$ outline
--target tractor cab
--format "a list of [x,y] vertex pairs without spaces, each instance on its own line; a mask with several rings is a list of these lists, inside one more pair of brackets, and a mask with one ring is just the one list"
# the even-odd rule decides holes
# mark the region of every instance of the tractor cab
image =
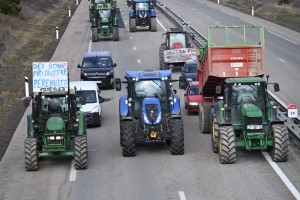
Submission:
[[163,36],[166,35],[166,40],[165,42],[167,49],[174,50],[172,49],[187,48],[191,46],[190,42],[189,44],[186,32],[182,31],[184,30],[180,28],[171,28],[165,33],[163,33]]

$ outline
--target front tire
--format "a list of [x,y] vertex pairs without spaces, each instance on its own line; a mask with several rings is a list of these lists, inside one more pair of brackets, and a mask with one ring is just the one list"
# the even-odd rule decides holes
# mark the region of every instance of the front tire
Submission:
[[202,106],[202,104],[200,104],[199,107],[199,126],[202,133],[205,134],[210,133],[211,122],[210,119],[210,106]]
[[172,129],[171,138],[171,154],[174,155],[183,155],[184,153],[184,132],[183,121],[180,119],[172,119],[171,121],[170,119],[171,131]]
[[151,23],[150,21],[151,25],[150,28],[151,26],[151,32],[156,32],[157,30],[157,22],[155,17],[154,17],[150,19]]
[[274,124],[273,126],[272,124],[272,129],[274,140],[274,146],[272,149],[272,160],[275,162],[283,162],[287,161],[289,153],[289,140],[288,131],[286,126],[282,124]]
[[235,138],[234,130],[232,126],[222,126],[220,127],[219,128],[219,135],[218,139],[219,141],[219,159],[221,164],[231,164],[235,162],[236,158]]
[[211,112],[211,137],[212,145],[212,149],[214,153],[218,153],[218,145],[219,129],[219,125],[216,118],[215,113],[212,107]]
[[98,28],[96,27],[92,27],[92,41],[94,42],[98,42],[99,38],[98,33]]
[[37,139],[35,138],[29,138],[25,139],[25,165],[26,171],[38,171],[39,169],[38,161],[37,150]]
[[113,41],[119,41],[119,27],[113,27]]
[[134,18],[130,18],[129,20],[129,24],[130,28],[129,26],[130,32],[136,32],[136,19]]
[[123,149],[122,148],[122,153],[124,157],[132,157],[136,155],[135,145],[135,141],[134,134],[132,127],[133,126],[131,121],[121,121],[121,145]]
[[74,161],[75,159],[74,168],[78,170],[87,169],[88,165],[87,160],[88,162],[88,154],[87,143],[87,139],[86,135],[82,136],[79,136],[75,138],[75,156]]

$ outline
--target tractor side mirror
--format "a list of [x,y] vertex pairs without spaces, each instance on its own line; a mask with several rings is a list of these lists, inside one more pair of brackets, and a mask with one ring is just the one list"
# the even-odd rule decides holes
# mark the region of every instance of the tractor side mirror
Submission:
[[280,91],[280,88],[278,83],[274,83],[274,91],[276,92]]
[[23,103],[25,107],[28,107],[30,103],[31,99],[30,97],[27,97],[23,99]]
[[217,94],[221,94],[221,86],[216,86],[215,94],[216,93]]
[[121,79],[120,78],[116,78],[115,81],[115,85],[116,91],[121,91]]

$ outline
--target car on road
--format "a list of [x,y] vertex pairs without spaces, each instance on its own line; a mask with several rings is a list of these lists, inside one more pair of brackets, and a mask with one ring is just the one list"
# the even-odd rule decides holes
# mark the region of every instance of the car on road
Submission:
[[197,61],[193,61],[195,60],[191,61],[187,61],[182,68],[181,73],[179,84],[179,88],[182,89],[186,89],[190,81],[197,81]]
[[187,109],[187,114],[189,115],[193,113],[198,113],[199,111],[199,105],[202,101],[202,97],[199,93],[199,82],[197,81],[192,81],[191,83],[190,81],[187,87],[185,94],[184,92],[185,105],[185,109]]
[[80,110],[84,112],[85,112],[87,125],[95,125],[98,127],[102,126],[101,125],[101,117],[102,119],[101,113],[102,115],[101,103],[99,103],[98,92],[98,88],[97,84],[93,81],[74,81],[70,82],[70,88],[74,88],[75,85],[76,87],[76,100],[79,105],[80,101],[81,96],[86,98],[86,104],[84,105],[80,105]]
[[114,89],[115,85],[114,74],[114,69],[117,65],[118,64],[114,63],[111,55],[111,52],[107,51],[93,51],[91,52],[86,52],[83,58],[82,63],[82,65],[78,64],[78,68],[82,69],[81,70],[81,72],[80,79],[83,81],[94,81],[97,83],[98,87],[108,87],[112,89]]

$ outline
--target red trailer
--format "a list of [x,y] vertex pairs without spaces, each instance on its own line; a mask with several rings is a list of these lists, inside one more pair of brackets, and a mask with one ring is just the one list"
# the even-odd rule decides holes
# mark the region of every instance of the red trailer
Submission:
[[[220,26],[218,27],[208,27],[208,31],[207,46],[204,47],[200,47],[200,55],[198,55],[198,60],[197,73],[199,84],[200,95],[202,95],[203,102],[199,106],[199,127],[203,133],[210,133],[211,120],[210,119],[210,106],[219,99],[223,98],[224,88],[224,82],[226,78],[249,77],[263,77],[265,72],[265,56],[264,37],[263,26]],[[217,93],[216,90],[222,90]]]

